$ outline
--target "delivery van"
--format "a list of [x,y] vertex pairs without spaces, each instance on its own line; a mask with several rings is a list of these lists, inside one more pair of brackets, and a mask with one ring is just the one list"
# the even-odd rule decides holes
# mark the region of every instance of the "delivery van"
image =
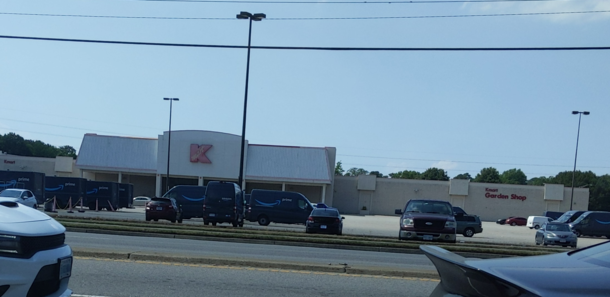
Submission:
[[610,239],[610,212],[600,211],[589,211],[584,213],[578,218],[570,224],[571,229],[576,235],[580,237],[581,235],[590,236],[605,236]]
[[542,216],[529,216],[527,220],[526,226],[530,229],[538,229],[543,225],[549,222],[553,221],[553,219],[548,217]]
[[314,207],[310,202],[303,194],[296,192],[279,191],[271,190],[254,189],[251,193],[249,201],[247,203],[246,220],[253,222],[257,222],[261,225],[265,226],[272,222],[290,224],[306,224],[308,218]]

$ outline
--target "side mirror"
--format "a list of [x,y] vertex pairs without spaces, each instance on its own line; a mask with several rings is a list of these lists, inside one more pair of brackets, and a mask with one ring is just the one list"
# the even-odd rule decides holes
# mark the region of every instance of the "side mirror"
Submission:
[[346,217],[341,217],[342,220],[346,219],[344,218]]
[[400,215],[404,214],[403,213],[401,209],[395,209],[395,214]]

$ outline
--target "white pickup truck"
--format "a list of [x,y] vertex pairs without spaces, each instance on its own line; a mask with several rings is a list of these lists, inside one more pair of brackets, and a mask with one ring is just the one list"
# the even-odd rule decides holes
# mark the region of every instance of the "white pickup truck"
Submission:
[[68,287],[69,280],[71,275],[73,258],[71,248],[65,244],[65,228],[51,217],[35,209],[13,201],[1,201],[0,206],[0,297],[64,297],[71,296],[72,292]]

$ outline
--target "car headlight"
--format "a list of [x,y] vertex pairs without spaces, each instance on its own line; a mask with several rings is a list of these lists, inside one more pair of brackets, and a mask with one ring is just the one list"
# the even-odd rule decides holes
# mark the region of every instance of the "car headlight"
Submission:
[[21,252],[21,248],[20,239],[18,236],[10,235],[4,235],[0,234],[0,253],[16,254],[20,254]]
[[456,226],[456,222],[454,221],[446,221],[445,226],[445,228],[455,228]]
[[406,218],[402,220],[402,225],[405,226],[412,226],[414,225],[413,221],[414,220],[410,218]]
[[556,237],[556,235],[552,233],[547,233],[546,236],[548,238],[552,238]]

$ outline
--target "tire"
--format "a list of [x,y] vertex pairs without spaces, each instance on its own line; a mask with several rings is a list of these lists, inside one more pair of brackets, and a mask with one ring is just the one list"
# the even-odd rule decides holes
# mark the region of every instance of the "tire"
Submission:
[[172,224],[173,223],[177,223],[176,222],[175,218],[174,220],[170,220]]
[[152,219],[156,222],[158,222],[158,219]]
[[580,230],[574,230],[574,234],[575,233],[577,237],[581,237],[582,234]]
[[339,229],[337,233],[338,236],[341,236],[342,234],[342,229]]
[[211,222],[212,226],[216,226],[217,224],[217,222]]
[[243,227],[244,226],[244,222],[242,221],[243,222],[239,222],[238,225],[239,227]]
[[182,223],[183,221],[182,217],[182,213],[180,212],[176,214],[176,220],[178,223]]
[[516,226],[516,223],[515,222],[511,222],[510,225],[512,226]]
[[178,219],[177,221],[178,223],[182,223],[184,221],[182,219]]
[[146,218],[145,220],[147,221],[150,221],[151,219],[147,217]]
[[209,225],[209,221],[205,220],[204,221],[204,225]]
[[533,229],[533,227],[529,227],[529,229]]
[[539,225],[535,225],[534,227],[537,231],[540,227]]
[[463,235],[466,237],[472,237],[475,233],[473,228],[467,228],[463,231]]
[[238,222],[237,221],[233,221],[232,224],[233,227],[238,227]]
[[535,239],[535,244],[538,245],[540,245],[540,243],[536,240]]
[[309,233],[307,234],[312,233],[310,229],[308,228],[306,228],[306,233]]
[[269,218],[267,216],[263,215],[261,215],[260,217],[259,215],[257,222],[258,220],[259,225],[266,226],[268,226],[270,223]]

